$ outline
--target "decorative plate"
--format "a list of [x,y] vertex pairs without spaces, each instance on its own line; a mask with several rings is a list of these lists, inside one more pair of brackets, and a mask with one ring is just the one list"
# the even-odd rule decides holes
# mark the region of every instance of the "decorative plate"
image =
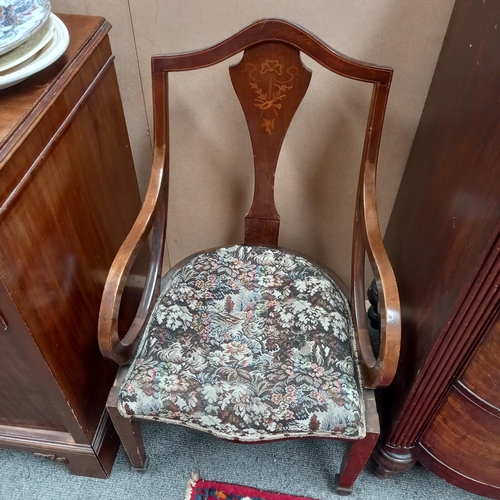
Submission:
[[0,55],[5,53],[13,49],[24,42],[27,38],[41,28],[48,19],[50,14],[50,0],[0,0]]
[[30,76],[44,69],[58,59],[65,51],[69,43],[69,34],[67,29],[63,22],[52,13],[50,16],[54,30],[52,40],[30,61],[26,61],[15,67],[10,70],[0,73],[0,89],[6,88],[21,82]]
[[53,34],[53,26],[51,18],[40,29],[23,43],[17,47],[3,55],[0,55],[0,72],[3,72],[20,64],[42,49],[46,45],[50,42]]

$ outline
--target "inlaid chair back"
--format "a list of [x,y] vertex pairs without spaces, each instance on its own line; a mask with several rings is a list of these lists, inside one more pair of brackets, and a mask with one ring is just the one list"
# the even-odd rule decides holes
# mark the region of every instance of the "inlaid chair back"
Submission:
[[240,63],[230,68],[230,76],[246,118],[253,148],[255,171],[255,188],[253,204],[245,220],[245,244],[276,247],[278,242],[279,218],[274,201],[274,186],[275,172],[282,143],[292,119],[308,88],[312,73],[301,63],[299,51],[295,48],[279,42],[265,42],[246,49]]
[[[355,61],[337,53],[303,29],[283,20],[260,20],[217,45],[201,51],[152,58],[154,129],[154,160],[149,188],[140,215],[115,259],[104,290],[99,323],[99,343],[103,355],[129,367],[121,369],[108,401],[108,410],[134,468],[144,469],[146,458],[138,424],[141,419],[158,420],[205,430],[226,439],[255,442],[281,438],[304,437],[326,437],[346,440],[349,444],[337,483],[337,491],[347,493],[371,453],[380,432],[372,388],[387,386],[393,379],[398,362],[400,335],[399,302],[395,280],[379,231],[375,194],[376,167],[392,69]],[[242,60],[228,70],[248,125],[254,157],[255,182],[253,203],[245,219],[244,244],[198,253],[175,266],[163,280],[166,285],[160,294],[160,279],[168,201],[168,72],[197,70],[218,63],[244,50]],[[301,62],[300,51],[308,55],[325,68],[347,78],[374,84],[366,129],[355,212],[350,302],[344,295],[345,289],[333,272],[294,253],[277,248],[280,219],[274,200],[274,182],[279,153],[288,127],[310,84],[311,72]],[[129,270],[152,228],[153,232],[150,270],[136,318],[123,338],[118,333],[120,304]],[[379,356],[375,356],[371,348],[366,319],[364,280],[365,253],[369,257],[378,287],[381,327]],[[287,394],[262,382],[258,403],[243,417],[241,407],[224,394],[227,411],[218,412],[215,380],[254,395],[256,380],[286,380]],[[309,380],[311,386],[301,389],[316,399],[307,409],[298,407],[295,380]],[[192,360],[185,380],[198,380],[190,389],[182,388],[183,355]],[[304,313],[319,316],[315,332],[301,322]],[[163,382],[146,381],[142,371],[147,364]],[[288,401],[288,417],[278,416],[277,402]],[[283,371],[270,376],[269,367],[281,363]],[[193,397],[192,409],[181,410],[186,398]],[[224,276],[232,276],[230,284],[221,285]],[[259,412],[268,415],[265,421],[260,420]],[[196,276],[196,284],[189,277]]]

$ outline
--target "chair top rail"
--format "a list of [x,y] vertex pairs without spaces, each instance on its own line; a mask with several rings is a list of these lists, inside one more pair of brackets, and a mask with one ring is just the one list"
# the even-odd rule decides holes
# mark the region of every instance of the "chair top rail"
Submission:
[[264,42],[274,41],[288,44],[295,47],[315,60],[324,67],[342,76],[352,79],[382,85],[390,85],[393,72],[392,68],[370,64],[350,58],[336,51],[304,29],[284,20],[276,19],[262,19],[245,28],[224,41],[205,49],[189,52],[170,55],[156,55],[152,57],[152,69],[153,73],[191,70],[207,67],[221,62],[254,45]]

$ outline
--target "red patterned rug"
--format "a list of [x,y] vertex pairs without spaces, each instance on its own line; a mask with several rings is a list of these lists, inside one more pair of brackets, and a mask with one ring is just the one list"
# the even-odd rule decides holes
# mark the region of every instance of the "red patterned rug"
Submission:
[[314,500],[314,499],[306,497],[283,494],[266,491],[233,484],[202,480],[195,477],[189,483],[188,489],[186,495],[186,500]]

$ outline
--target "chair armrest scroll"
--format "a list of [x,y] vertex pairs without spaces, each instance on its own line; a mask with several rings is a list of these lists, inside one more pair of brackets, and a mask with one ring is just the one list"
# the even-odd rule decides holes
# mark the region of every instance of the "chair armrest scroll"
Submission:
[[[354,232],[352,304],[354,311],[354,319],[358,337],[361,366],[364,382],[367,388],[379,388],[388,386],[392,382],[398,366],[401,337],[401,317],[399,296],[395,276],[386,252],[380,232],[375,197],[375,166],[368,162],[365,166],[364,183],[358,195],[357,209]],[[380,349],[377,359],[373,352],[369,336],[366,317],[364,268],[365,262],[365,251],[375,276],[379,298],[380,332]]]
[[[165,159],[165,150],[155,152],[152,174],[145,200],[136,221],[114,259],[105,284],[101,303],[98,324],[98,337],[99,345],[102,355],[113,360],[120,365],[129,363],[134,353],[138,338],[144,327],[150,315],[152,307],[159,293],[166,228],[167,194],[163,170]],[[152,237],[151,256],[145,284],[135,318],[121,340],[118,329],[120,305],[127,280],[132,266],[149,234],[153,228]]]

